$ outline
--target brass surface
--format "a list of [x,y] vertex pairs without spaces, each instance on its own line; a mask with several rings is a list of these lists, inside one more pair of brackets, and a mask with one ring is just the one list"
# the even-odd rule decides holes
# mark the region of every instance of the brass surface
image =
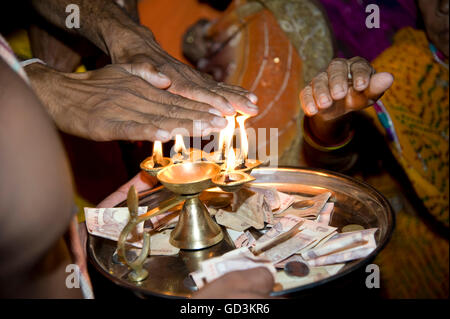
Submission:
[[223,234],[220,227],[211,217],[207,209],[199,199],[197,195],[186,200],[180,214],[179,220],[175,228],[170,235],[170,243],[174,246],[183,249],[197,250],[215,245],[223,239]]
[[213,186],[211,179],[220,172],[220,166],[211,162],[186,162],[178,164],[171,165],[160,171],[157,175],[158,180],[168,189],[174,193],[187,195],[192,194],[197,194],[210,187]]
[[[235,171],[230,173],[222,172],[216,175],[212,180],[213,183],[221,189],[226,192],[235,192],[239,190],[244,184],[254,181],[255,179],[254,177],[241,171]],[[231,180],[227,181],[227,176]]]
[[153,156],[151,156],[142,161],[140,165],[141,170],[145,171],[146,172],[150,175],[152,176],[156,176],[158,172],[159,172],[166,167],[167,167],[173,164],[173,160],[171,158],[163,157],[162,159],[162,163],[160,163],[161,167],[154,167],[154,165]]
[[[302,285],[288,289],[280,289],[273,292],[272,296],[280,296],[307,290],[309,295],[311,289],[328,284],[342,277],[346,277],[357,270],[363,271],[365,266],[372,261],[388,242],[393,230],[395,222],[393,211],[386,199],[373,188],[358,180],[339,174],[323,170],[288,168],[260,168],[253,171],[253,176],[257,178],[251,185],[266,187],[274,187],[283,192],[311,197],[327,191],[333,194],[335,205],[334,211],[329,224],[340,229],[349,224],[357,224],[367,229],[375,227],[379,229],[375,235],[377,247],[370,255],[365,258],[349,262],[335,275],[310,284]],[[235,248],[227,232],[223,227],[224,240],[213,246],[200,250],[181,250],[177,255],[167,256],[148,256],[143,265],[143,269],[147,270],[150,274],[144,281],[136,282],[129,278],[130,268],[126,265],[114,263],[112,256],[117,247],[117,242],[95,236],[89,235],[88,252],[92,263],[99,272],[114,283],[138,293],[142,296],[149,295],[163,297],[190,297],[195,289],[192,285],[187,283],[190,273],[198,270],[201,261],[221,255]],[[140,194],[140,206],[148,206],[151,212],[163,206],[167,201],[175,200],[174,193],[163,187]],[[201,197],[207,202],[215,202],[214,198],[218,197],[221,207],[223,201],[231,200],[230,194],[221,192],[219,188],[215,187],[202,193]],[[122,208],[126,203],[119,204]]]

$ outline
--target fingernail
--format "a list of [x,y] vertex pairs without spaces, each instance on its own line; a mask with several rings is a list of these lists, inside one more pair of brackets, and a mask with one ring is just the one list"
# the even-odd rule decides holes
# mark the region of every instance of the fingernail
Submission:
[[334,95],[340,95],[344,93],[344,89],[343,86],[339,85],[335,85],[337,86],[334,86],[333,91]]
[[317,113],[317,110],[315,106],[311,104],[309,104],[307,108],[307,109],[311,116],[312,115]]
[[323,95],[321,95],[320,100],[321,105],[323,106],[327,106],[329,102],[329,98],[327,96]]
[[251,102],[256,104],[258,102],[258,98],[255,94],[251,93],[249,93],[248,95],[248,99],[249,98]]
[[358,79],[356,82],[356,87],[358,88],[362,88],[364,86],[365,82],[363,79]]
[[219,110],[212,108],[211,110],[210,108],[208,112],[214,115],[216,115],[220,117],[224,116],[223,115],[222,112],[219,111]]
[[170,139],[171,136],[170,133],[164,130],[162,130],[158,129],[155,135],[157,139],[158,140],[165,141],[169,139]]
[[164,80],[169,81],[171,80],[164,74],[160,72],[158,72],[158,77]]
[[211,119],[211,124],[215,127],[223,128],[227,126],[227,122],[228,123],[226,119],[222,117],[214,117],[212,121]]
[[250,102],[248,102],[247,105],[250,109],[252,109],[256,111],[259,109],[258,106]]

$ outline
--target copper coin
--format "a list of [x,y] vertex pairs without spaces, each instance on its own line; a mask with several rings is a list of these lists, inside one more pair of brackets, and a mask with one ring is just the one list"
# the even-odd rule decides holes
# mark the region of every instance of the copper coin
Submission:
[[344,233],[345,232],[350,232],[363,230],[366,229],[362,226],[358,224],[349,224],[345,226],[343,226],[341,231]]
[[315,202],[312,200],[303,200],[295,202],[292,205],[293,208],[298,209],[306,209],[311,207],[314,206]]
[[304,277],[308,275],[310,271],[310,269],[308,265],[302,262],[298,261],[292,261],[285,264],[284,269],[286,273],[287,274],[291,276]]

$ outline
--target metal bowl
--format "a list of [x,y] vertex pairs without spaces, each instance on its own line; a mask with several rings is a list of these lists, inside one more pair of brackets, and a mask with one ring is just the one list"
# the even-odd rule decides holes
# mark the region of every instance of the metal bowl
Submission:
[[[333,282],[337,282],[339,278],[345,279],[362,270],[365,265],[372,261],[375,257],[384,247],[390,238],[395,222],[393,211],[387,200],[372,187],[365,183],[343,175],[323,170],[286,168],[260,168],[254,170],[252,175],[257,179],[251,185],[269,186],[276,187],[279,191],[306,196],[310,196],[327,191],[331,192],[335,207],[330,223],[340,231],[343,226],[350,224],[359,224],[366,228],[379,228],[376,234],[377,248],[366,258],[349,262],[335,275],[310,284],[273,292],[272,295],[286,295],[294,293],[306,294],[317,289],[331,287]],[[149,278],[137,285],[127,279],[128,270],[125,266],[113,263],[112,256],[116,248],[116,242],[98,237],[90,236],[88,247],[90,257],[97,270],[113,282],[143,295],[171,298],[182,298],[189,297],[195,290],[191,281],[187,280],[189,273],[196,270],[202,260],[220,255],[234,248],[233,244],[225,231],[225,240],[214,246],[198,251],[181,250],[178,255],[170,256],[152,256],[148,258],[144,266],[150,273]],[[159,202],[169,198],[174,195],[163,186],[141,194],[140,205],[147,206],[151,209],[157,206]],[[119,206],[127,206],[124,202]],[[220,191],[217,187],[214,191]]]
[[157,175],[157,179],[169,190],[177,194],[196,194],[212,186],[211,179],[219,173],[221,169],[217,164],[209,162],[186,162],[169,166],[160,171]]

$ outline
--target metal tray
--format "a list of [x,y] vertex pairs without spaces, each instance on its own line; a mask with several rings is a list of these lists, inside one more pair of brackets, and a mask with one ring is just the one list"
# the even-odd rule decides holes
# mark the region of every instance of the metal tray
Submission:
[[[393,211],[388,201],[372,187],[365,183],[341,174],[323,170],[295,168],[263,168],[253,170],[252,175],[257,179],[251,184],[276,187],[280,191],[288,193],[311,196],[329,190],[336,205],[329,224],[339,229],[348,224],[358,224],[368,228],[379,228],[376,234],[377,248],[366,258],[347,263],[337,274],[313,283],[285,290],[275,291],[271,294],[275,296],[290,294],[322,285],[347,275],[359,269],[370,261],[381,251],[388,241],[393,230],[395,221]],[[220,243],[212,247],[196,251],[182,250],[175,256],[154,256],[148,257],[144,265],[149,272],[149,277],[141,283],[135,283],[128,280],[127,276],[129,269],[125,266],[114,262],[112,257],[118,243],[113,241],[94,236],[89,236],[88,249],[91,261],[99,272],[116,284],[132,290],[141,295],[157,296],[172,298],[189,298],[196,288],[187,274],[198,269],[200,261],[220,255],[234,248],[233,242],[227,237]],[[158,206],[158,203],[174,195],[162,186],[140,194],[140,205],[151,209]],[[125,206],[124,202],[117,206]]]

